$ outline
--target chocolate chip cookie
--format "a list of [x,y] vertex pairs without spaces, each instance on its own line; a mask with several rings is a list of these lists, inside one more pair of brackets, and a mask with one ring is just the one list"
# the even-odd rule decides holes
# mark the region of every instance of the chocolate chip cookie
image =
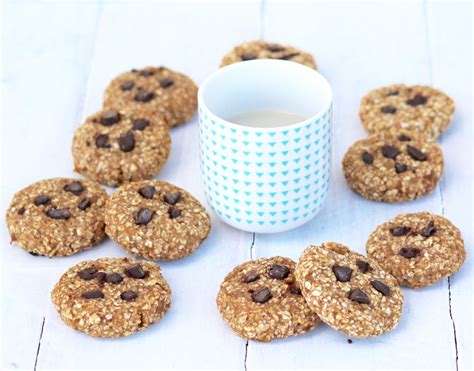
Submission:
[[317,313],[326,324],[351,336],[360,338],[377,336],[396,328],[402,314],[403,294],[396,279],[384,270],[376,263],[338,243],[329,242],[316,246],[310,246],[302,254],[296,268],[295,274],[303,295],[311,309]]
[[153,260],[175,260],[190,255],[208,235],[211,226],[209,216],[203,206],[188,192],[167,182],[155,180],[150,180],[131,183],[121,187],[110,196],[105,212],[106,232],[109,237],[134,255]]
[[460,269],[466,257],[466,253],[460,231],[446,218],[426,212],[419,212],[410,214],[402,214],[381,225],[370,235],[366,245],[367,255],[372,259],[378,261],[380,265],[397,279],[401,285],[413,288],[421,288],[432,284],[452,274]]
[[428,140],[435,140],[450,125],[455,108],[455,104],[453,100],[442,92],[431,87],[418,85],[414,86],[408,86],[401,84],[378,88],[371,91],[362,99],[359,114],[363,125],[370,134],[385,131],[396,133],[402,129],[414,131],[422,135]]
[[385,133],[375,134],[354,143],[349,149],[345,155],[342,163],[345,177],[351,189],[367,199],[391,203],[395,203],[417,199],[432,192],[438,183],[443,173],[444,161],[440,146],[432,142],[427,142],[420,134],[401,130],[397,134]]
[[111,110],[100,111],[87,118],[84,124],[78,128],[73,139],[72,150],[76,171],[87,177],[100,183],[112,186],[117,186],[127,182],[148,179],[158,173],[170,154],[171,141],[167,125],[161,118],[148,114],[137,114],[124,109],[119,111]]
[[64,273],[54,288],[51,294],[52,301],[61,317],[68,326],[92,336],[109,338],[127,336],[142,330],[159,321],[170,307],[171,299],[171,291],[166,281],[161,274],[160,268],[153,263],[140,261],[128,258],[103,258],[93,261],[84,261],[74,266]]
[[221,67],[238,62],[259,59],[276,59],[293,61],[307,66],[316,70],[317,68],[314,58],[310,54],[289,46],[285,46],[278,44],[266,42],[262,40],[257,40],[255,41],[246,42],[235,47],[227,54],[223,58],[221,62]]
[[108,110],[126,109],[140,115],[146,111],[152,115],[152,117],[157,119],[161,117],[165,120],[169,127],[174,127],[189,121],[197,109],[197,87],[193,81],[187,76],[164,67],[146,67],[140,70],[133,69],[129,72],[123,73],[111,81],[104,94],[104,108]]
[[104,210],[108,194],[96,183],[88,180],[78,179],[54,178],[37,182],[23,189],[15,194],[7,211],[6,219],[12,243],[13,241],[33,255],[52,256],[65,256],[74,254],[87,249],[103,240],[104,236]]
[[295,262],[290,259],[282,257],[274,257],[248,261],[236,267],[226,277],[221,285],[217,298],[217,307],[224,320],[240,337],[266,342],[279,338],[297,335],[307,332],[319,325],[320,319],[307,305],[294,276]]

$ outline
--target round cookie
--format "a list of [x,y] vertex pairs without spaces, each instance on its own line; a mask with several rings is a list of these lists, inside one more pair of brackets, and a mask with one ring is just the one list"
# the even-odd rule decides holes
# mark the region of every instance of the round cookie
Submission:
[[395,277],[402,286],[413,288],[421,288],[432,284],[458,271],[466,258],[464,243],[459,230],[448,220],[441,216],[434,215],[428,212],[419,212],[410,214],[402,214],[381,225],[370,235],[366,245],[367,255],[372,259],[378,261],[381,266]]
[[443,173],[444,163],[442,152],[440,146],[434,143],[425,141],[420,135],[413,132],[401,131],[396,134],[384,133],[375,134],[356,142],[349,148],[342,161],[343,169],[346,180],[351,189],[367,199],[384,202],[395,203],[417,199],[432,192],[438,183]]
[[431,87],[418,85],[414,86],[408,86],[401,84],[378,88],[371,91],[362,99],[359,114],[363,125],[370,134],[385,131],[396,133],[402,129],[414,131],[422,135],[428,140],[435,140],[448,127],[451,122],[455,107],[454,101],[444,93]]
[[203,206],[188,192],[167,182],[156,180],[149,180],[131,183],[121,187],[111,195],[107,204],[105,214],[106,232],[109,237],[134,255],[153,260],[174,260],[182,258],[191,254],[209,234],[211,225],[209,216]]
[[222,60],[220,66],[221,67],[238,62],[257,59],[277,59],[293,61],[307,66],[313,69],[318,69],[314,59],[310,54],[289,46],[266,42],[262,40],[257,40],[255,41],[246,42],[233,48],[232,51],[225,55]]
[[146,113],[134,113],[125,109],[117,111],[113,110],[100,111],[86,119],[85,123],[78,128],[73,138],[72,151],[76,171],[83,175],[100,183],[112,186],[117,186],[128,182],[151,178],[160,171],[169,156],[171,144],[168,127],[160,117],[156,117]]
[[294,273],[296,263],[290,259],[282,257],[274,257],[248,261],[234,268],[226,277],[221,285],[217,298],[217,307],[224,321],[240,336],[244,338],[266,342],[279,338],[297,335],[307,332],[316,327],[320,324],[320,319],[307,305],[295,280]]
[[103,240],[104,236],[104,210],[107,198],[107,193],[97,183],[82,179],[53,178],[37,182],[23,189],[15,194],[7,211],[6,219],[12,243],[13,241],[33,255],[52,256],[65,256],[72,255],[89,248]]
[[128,110],[133,111],[140,115],[143,111],[147,111],[153,115],[152,118],[163,117],[169,127],[174,127],[184,123],[191,119],[197,108],[197,87],[193,81],[187,76],[164,67],[146,67],[140,70],[133,69],[129,72],[123,73],[111,81],[104,94],[104,101],[103,105],[105,109],[119,109],[124,108]]
[[166,281],[161,274],[160,268],[153,263],[140,261],[128,258],[103,258],[93,261],[83,261],[66,271],[52,290],[51,298],[62,320],[69,326],[91,336],[109,338],[127,336],[142,330],[159,321],[170,307],[171,299],[171,291]]
[[337,243],[329,242],[316,246],[310,246],[302,254],[296,268],[295,274],[303,295],[311,309],[317,313],[326,324],[351,336],[360,338],[377,336],[396,328],[402,314],[403,298],[403,293],[396,279],[384,270],[375,262],[368,260],[363,255],[353,252],[343,245]]

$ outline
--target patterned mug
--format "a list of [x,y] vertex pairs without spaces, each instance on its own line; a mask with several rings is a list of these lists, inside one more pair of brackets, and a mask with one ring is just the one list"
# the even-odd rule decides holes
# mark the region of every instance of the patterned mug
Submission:
[[[316,71],[291,61],[261,59],[233,64],[219,69],[204,81],[198,91],[201,172],[207,199],[213,210],[229,225],[245,231],[263,233],[281,232],[295,228],[311,220],[321,209],[328,190],[331,161],[332,90],[326,79]],[[244,112],[265,111],[269,110],[286,111],[306,117],[303,121],[280,127],[254,127],[239,125],[226,120]]]

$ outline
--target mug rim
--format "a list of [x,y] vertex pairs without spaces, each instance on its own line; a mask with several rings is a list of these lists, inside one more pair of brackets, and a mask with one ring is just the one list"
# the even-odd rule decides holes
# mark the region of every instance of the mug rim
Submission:
[[[283,60],[267,59],[257,59],[255,60],[238,62],[220,68],[208,76],[200,85],[198,91],[198,99],[199,113],[201,113],[201,107],[205,108],[207,114],[223,123],[231,128],[256,132],[277,131],[281,131],[298,128],[300,126],[306,125],[317,120],[331,109],[333,101],[333,95],[332,88],[327,79],[319,72],[309,67],[296,62]],[[203,96],[203,92],[212,81],[218,78],[224,73],[232,69],[236,69],[241,68],[243,64],[269,64],[284,64],[288,67],[305,69],[319,78],[324,84],[329,95],[328,103],[320,110],[315,114],[304,120],[293,124],[277,127],[255,127],[236,124],[216,115],[207,107]]]

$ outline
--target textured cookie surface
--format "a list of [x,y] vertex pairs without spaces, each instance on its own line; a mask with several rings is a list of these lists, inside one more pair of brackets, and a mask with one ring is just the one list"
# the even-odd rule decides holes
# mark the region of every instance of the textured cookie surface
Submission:
[[370,236],[365,247],[369,258],[376,260],[386,270],[399,280],[401,285],[413,288],[421,288],[432,284],[458,271],[466,258],[464,243],[459,230],[448,220],[441,216],[434,215],[428,212],[420,212],[411,214],[402,214],[379,226]]
[[304,333],[318,326],[320,322],[319,317],[310,310],[303,297],[294,276],[295,263],[290,259],[282,257],[262,258],[241,264],[228,274],[221,285],[217,298],[217,307],[224,321],[241,337],[266,342],[276,338],[283,338]]
[[439,145],[426,141],[416,133],[401,130],[398,134],[383,133],[375,134],[354,143],[345,154],[342,164],[345,177],[351,189],[365,198],[372,200],[394,203],[416,199],[431,193],[435,188],[442,176],[444,164],[443,156]]
[[115,110],[124,108],[142,115],[144,110],[151,114],[157,118],[162,117],[171,128],[184,123],[190,120],[197,108],[197,87],[193,81],[187,76],[164,67],[146,67],[140,70],[134,70],[123,73],[111,81],[104,94],[104,108]]
[[37,182],[23,189],[15,194],[7,211],[6,219],[12,242],[15,242],[33,255],[54,256],[68,256],[87,249],[103,240],[104,236],[104,210],[107,198],[106,192],[96,183],[88,180],[80,179],[53,178]]
[[93,261],[84,261],[76,265],[63,274],[51,293],[52,300],[62,319],[68,326],[92,336],[110,338],[114,337],[127,336],[144,329],[161,319],[170,306],[171,300],[171,292],[167,283],[161,274],[159,267],[150,262],[137,261],[129,258],[103,258]]
[[316,70],[317,67],[313,57],[310,54],[289,46],[285,46],[278,44],[266,42],[262,40],[257,40],[255,41],[246,42],[235,47],[227,54],[223,58],[221,62],[221,67],[238,62],[257,59],[276,59],[293,61],[307,66]]
[[444,93],[438,90],[428,86],[408,86],[401,84],[376,89],[370,92],[362,99],[359,113],[363,125],[369,133],[377,133],[383,131],[389,131],[396,134],[401,129],[405,129],[418,132],[429,140],[435,140],[448,127],[451,122],[455,107],[454,101]]
[[302,254],[296,269],[296,277],[301,287],[302,292],[309,306],[320,316],[321,320],[334,328],[354,337],[370,337],[380,335],[395,328],[402,314],[403,294],[395,278],[383,270],[377,263],[368,260],[362,255],[351,251],[343,245],[330,242],[317,246],[310,246]]
[[155,180],[150,180],[131,183],[121,187],[110,196],[105,212],[106,232],[108,236],[133,254],[139,256],[154,260],[176,260],[191,254],[207,236],[210,230],[210,219],[204,207],[188,192],[167,182]]
[[148,179],[157,174],[169,156],[171,142],[167,126],[161,118],[145,113],[136,113],[123,109],[119,111],[109,110],[100,111],[86,119],[85,123],[78,128],[74,136],[72,148],[75,170],[83,175],[100,183],[115,186],[132,181]]

